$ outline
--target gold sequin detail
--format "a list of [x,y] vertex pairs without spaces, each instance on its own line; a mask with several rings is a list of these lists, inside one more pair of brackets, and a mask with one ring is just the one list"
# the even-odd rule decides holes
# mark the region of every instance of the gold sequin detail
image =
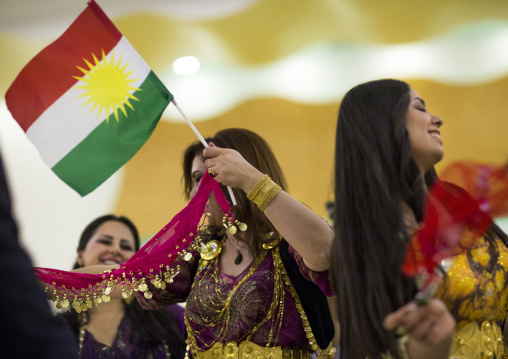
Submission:
[[451,351],[451,357],[459,359],[488,358],[505,358],[506,354],[501,330],[498,324],[505,318],[508,308],[508,286],[506,274],[508,267],[508,248],[498,239],[492,245],[486,239],[482,239],[472,247],[470,251],[447,260],[444,266],[447,274],[436,293],[436,297],[442,299],[455,316],[457,324]]

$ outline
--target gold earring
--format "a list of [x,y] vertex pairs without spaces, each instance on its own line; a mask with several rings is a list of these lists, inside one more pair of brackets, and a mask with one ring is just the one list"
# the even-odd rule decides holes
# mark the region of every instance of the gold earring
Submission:
[[213,216],[211,212],[209,212],[209,208],[210,202],[209,199],[206,204],[205,211],[205,213],[207,217],[211,217]]

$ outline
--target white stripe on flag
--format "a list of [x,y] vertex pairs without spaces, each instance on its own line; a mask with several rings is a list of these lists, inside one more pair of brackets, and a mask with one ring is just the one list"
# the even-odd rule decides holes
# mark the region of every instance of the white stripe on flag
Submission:
[[[99,105],[90,113],[93,102],[82,107],[89,97],[77,98],[86,91],[74,87],[86,85],[84,81],[80,81],[71,88],[49,107],[31,126],[26,133],[29,138],[39,151],[44,161],[49,167],[53,167],[106,119],[104,109],[99,118],[97,117]],[[151,69],[126,39],[123,37],[106,57],[108,64],[113,53],[115,65],[121,58],[120,69],[128,62],[125,72],[133,71],[128,78],[137,80],[128,85],[137,88],[144,82]],[[88,66],[84,62],[77,65],[88,71]],[[94,55],[100,60],[103,53]],[[129,100],[134,106],[137,101]],[[122,110],[118,109],[119,115]],[[135,91],[128,91],[132,94]],[[112,109],[109,114],[113,113]]]

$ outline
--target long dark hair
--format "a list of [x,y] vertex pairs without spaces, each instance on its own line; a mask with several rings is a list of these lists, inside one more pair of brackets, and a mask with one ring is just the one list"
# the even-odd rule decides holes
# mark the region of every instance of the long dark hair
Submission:
[[[212,137],[206,138],[207,143],[212,142],[217,146],[223,148],[229,148],[238,151],[244,158],[248,162],[263,173],[269,175],[283,190],[287,190],[286,180],[281,168],[274,155],[272,150],[268,144],[261,136],[247,129],[235,128],[230,128],[219,131]],[[242,222],[247,224],[248,229],[253,235],[252,242],[247,244],[251,253],[255,256],[260,250],[264,242],[271,241],[266,235],[271,232],[277,233],[276,230],[263,213],[257,208],[255,204],[246,198],[246,194],[240,189],[232,189],[238,204],[232,208],[235,218]],[[193,185],[193,181],[191,173],[193,160],[196,155],[201,155],[204,147],[198,140],[189,146],[185,151],[183,159],[183,173],[184,189],[186,197],[189,198]],[[223,186],[223,191],[229,199],[228,191]],[[243,241],[240,237],[238,241]]]
[[[425,185],[419,170],[412,158],[409,138],[405,125],[405,115],[409,105],[409,85],[399,80],[379,80],[356,86],[346,94],[340,107],[337,125],[335,163],[335,196],[336,200],[334,221],[336,236],[332,248],[332,274],[341,329],[340,349],[341,357],[350,359],[365,358],[375,359],[388,350],[396,355],[394,334],[385,330],[382,325],[383,318],[412,299],[415,292],[415,283],[401,274],[401,265],[409,238],[409,234],[402,218],[402,202],[406,203],[414,213],[417,220],[421,220],[425,193]],[[432,170],[425,175],[425,182],[431,183],[436,173]]]
[[[126,311],[125,315],[132,319],[136,326],[132,331],[129,340],[134,343],[143,343],[151,346],[155,346],[165,342],[169,347],[172,358],[180,358],[184,356],[185,345],[183,337],[174,318],[165,310],[143,310],[136,299],[129,304],[123,300]],[[109,221],[115,221],[125,224],[130,230],[134,237],[135,246],[136,252],[140,247],[140,243],[138,231],[136,227],[131,220],[126,217],[107,214],[96,219],[86,226],[81,235],[77,250],[84,250],[88,242],[102,224]],[[78,314],[73,310],[69,310],[62,315],[68,320],[77,337],[79,335],[80,325],[78,318]],[[72,269],[80,268],[77,260]]]
[[[413,299],[416,289],[414,281],[402,275],[401,266],[410,237],[410,231],[403,218],[403,204],[407,205],[413,212],[418,223],[422,220],[426,190],[438,176],[433,168],[422,176],[412,157],[409,137],[405,124],[405,118],[410,102],[410,85],[399,80],[385,79],[365,83],[352,88],[345,96],[340,107],[337,125],[335,161],[335,211],[334,222],[336,233],[332,248],[332,282],[336,295],[338,318],[341,326],[340,349],[341,358],[356,359],[376,359],[381,357],[381,353],[391,352],[393,357],[397,357],[395,334],[382,328],[383,318]],[[493,223],[490,229],[506,244],[506,235]],[[488,233],[485,237],[488,242],[495,245],[495,237]]]

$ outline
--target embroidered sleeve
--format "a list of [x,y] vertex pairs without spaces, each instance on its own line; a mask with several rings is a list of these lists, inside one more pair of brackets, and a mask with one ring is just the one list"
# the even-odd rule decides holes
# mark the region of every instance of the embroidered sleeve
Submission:
[[332,297],[335,295],[333,291],[329,277],[329,273],[328,270],[318,272],[310,269],[305,265],[303,258],[290,244],[289,246],[289,252],[293,257],[298,265],[300,271],[305,278],[314,282],[324,293],[328,297]]

